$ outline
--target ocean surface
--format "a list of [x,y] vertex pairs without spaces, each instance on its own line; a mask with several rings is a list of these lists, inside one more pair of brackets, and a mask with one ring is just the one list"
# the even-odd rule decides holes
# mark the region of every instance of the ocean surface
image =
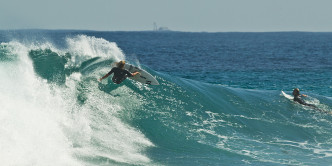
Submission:
[[[119,165],[184,165],[321,165],[332,165],[332,33],[288,32],[248,33],[200,33],[178,32],[113,32],[60,30],[1,30],[0,38],[0,165],[74,166]],[[96,81],[111,69],[109,64],[120,60],[139,66],[152,74],[160,82],[159,86],[146,85],[127,79],[120,85],[111,84],[110,77],[100,82]],[[298,104],[282,96],[281,91],[291,94],[293,88],[299,88],[303,94],[307,94],[306,102],[316,105],[321,111]]]

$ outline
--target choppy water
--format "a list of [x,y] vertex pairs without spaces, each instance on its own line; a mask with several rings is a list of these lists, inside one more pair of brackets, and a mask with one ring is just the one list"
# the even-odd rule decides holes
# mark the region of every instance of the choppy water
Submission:
[[[273,33],[192,33],[174,32],[166,33],[142,32],[48,31],[31,30],[27,31],[0,31],[0,156],[0,165],[329,165],[332,161],[332,116],[292,102],[280,95],[281,89],[289,93],[293,88],[297,87],[310,96],[305,101],[315,104],[321,109],[328,112],[332,112],[332,33],[303,33],[295,32]],[[120,86],[110,85],[108,79],[99,84],[98,79],[110,70],[109,64],[122,59],[139,66],[156,76],[161,86],[150,86],[127,80]]]

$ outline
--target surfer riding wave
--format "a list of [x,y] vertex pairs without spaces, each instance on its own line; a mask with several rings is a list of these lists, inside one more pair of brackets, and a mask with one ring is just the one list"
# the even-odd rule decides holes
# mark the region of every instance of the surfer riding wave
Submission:
[[121,83],[128,77],[132,77],[138,74],[141,74],[138,72],[130,73],[130,72],[124,69],[125,63],[125,61],[123,60],[117,63],[117,67],[113,67],[110,72],[106,74],[106,75],[99,79],[99,81],[101,81],[109,76],[113,73],[114,73],[113,78],[112,76],[112,80],[115,84],[119,84]]

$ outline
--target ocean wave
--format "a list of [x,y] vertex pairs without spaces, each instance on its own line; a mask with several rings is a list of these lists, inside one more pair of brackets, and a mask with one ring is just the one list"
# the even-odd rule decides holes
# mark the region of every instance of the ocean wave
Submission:
[[[331,160],[331,116],[292,102],[280,95],[280,90],[251,90],[206,83],[178,77],[155,71],[147,66],[140,66],[158,78],[159,86],[142,85],[129,79],[119,86],[113,85],[109,79],[101,83],[96,80],[109,71],[111,63],[127,57],[117,45],[104,39],[83,35],[65,38],[66,47],[60,48],[50,43],[42,44],[14,42],[1,43],[0,52],[0,76],[3,80],[0,84],[0,103],[2,107],[0,114],[1,156],[0,163],[7,165],[137,165],[189,165],[195,163],[202,165],[221,163],[226,165],[237,164],[284,164],[297,165],[328,164]],[[331,97],[312,94],[310,101],[330,112],[332,104]]]

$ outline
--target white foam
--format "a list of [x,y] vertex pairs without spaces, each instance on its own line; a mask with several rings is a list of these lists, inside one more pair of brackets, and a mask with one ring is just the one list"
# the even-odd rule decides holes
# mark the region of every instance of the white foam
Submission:
[[[101,157],[120,162],[132,164],[136,163],[146,164],[151,160],[140,152],[146,148],[153,145],[144,135],[122,121],[118,116],[124,108],[120,102],[129,103],[133,103],[135,107],[139,106],[141,102],[134,96],[126,96],[116,97],[122,99],[116,99],[112,96],[102,91],[96,91],[97,84],[87,87],[86,92],[93,92],[91,93],[86,93],[85,97],[86,101],[83,105],[72,107],[72,121],[66,124],[66,131],[73,142],[77,147],[75,150],[76,156],[87,157],[85,156],[96,157]],[[77,74],[73,74],[66,80],[69,86],[67,92],[76,89],[77,83],[72,83],[79,80]],[[64,98],[68,98],[68,100],[75,98],[74,91],[65,95]],[[129,90],[124,86],[117,89],[125,94],[131,93],[122,91]]]
[[0,104],[2,107],[0,111],[0,135],[1,139],[0,146],[0,163],[3,165],[78,165],[79,163],[71,156],[71,143],[67,139],[59,126],[59,118],[63,117],[63,108],[57,97],[50,93],[48,85],[45,85],[42,80],[38,79],[35,75],[33,71],[32,63],[27,56],[28,49],[17,43],[9,43],[17,50],[12,50],[12,54],[17,54],[20,60],[12,63],[7,63],[0,65],[0,76],[2,80],[0,83]]
[[[92,76],[84,76],[80,73],[73,73],[66,78],[66,84],[62,86],[52,85],[35,74],[32,62],[27,53],[32,49],[50,49],[62,56],[66,52],[72,53],[72,63],[81,63],[86,59],[97,57],[118,60],[125,58],[123,53],[114,43],[98,38],[82,35],[67,39],[68,47],[64,50],[59,50],[49,43],[41,45],[31,44],[27,45],[15,42],[8,43],[11,54],[18,57],[18,61],[6,62],[0,62],[0,106],[0,164],[5,165],[85,165],[83,157],[102,157],[119,162],[134,164],[147,164],[151,160],[142,153],[145,148],[153,145],[141,132],[125,123],[118,116],[123,109],[123,103],[132,103],[133,109],[141,103],[139,96],[128,95],[117,99],[110,95],[98,89],[97,81],[87,81],[83,89],[86,100],[83,105],[77,101],[78,89],[87,77],[96,77]],[[120,91],[128,91],[127,87],[120,87]],[[126,109],[130,109],[131,105],[127,105]]]
[[97,57],[100,57],[115,60],[115,61],[124,60],[125,58],[124,54],[120,48],[118,47],[116,43],[112,42],[110,42],[102,38],[98,38],[84,35],[80,35],[71,38],[67,38],[66,40],[68,47],[68,52],[74,55],[71,60],[75,64],[80,63],[85,60]]

